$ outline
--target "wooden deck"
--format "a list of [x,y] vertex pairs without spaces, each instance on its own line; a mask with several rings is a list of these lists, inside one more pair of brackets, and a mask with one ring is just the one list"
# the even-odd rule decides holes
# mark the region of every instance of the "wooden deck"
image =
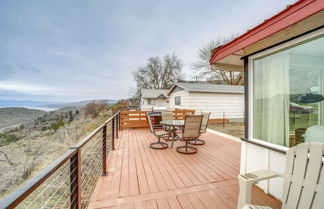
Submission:
[[[121,132],[120,136],[116,141],[116,150],[110,153],[108,157],[108,176],[100,177],[90,204],[90,208],[100,208],[155,209],[189,209],[220,208],[218,209],[236,208],[236,203],[238,195],[238,189],[237,175],[239,174],[240,154],[240,143],[210,133],[206,133],[200,138],[206,140],[206,144],[202,146],[198,146],[198,153],[194,155],[184,155],[176,152],[175,147],[184,142],[176,142],[174,147],[163,150],[154,150],[149,148],[149,144],[156,139],[148,130],[126,130]],[[273,208],[280,208],[280,202],[265,194],[259,189],[255,187],[253,191],[253,200],[254,204],[273,206]]]

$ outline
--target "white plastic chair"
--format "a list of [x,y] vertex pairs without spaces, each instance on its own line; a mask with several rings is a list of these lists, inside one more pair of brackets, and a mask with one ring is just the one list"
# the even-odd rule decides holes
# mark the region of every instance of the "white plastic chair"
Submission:
[[285,173],[281,175],[281,174],[268,170],[263,170],[245,174],[242,174],[238,176],[240,188],[240,192],[238,200],[238,209],[252,209],[256,208],[265,209],[271,209],[270,207],[264,206],[258,206],[250,205],[251,199],[251,191],[253,184],[263,180],[281,176],[284,178],[284,187],[282,199],[282,209],[324,209],[324,172],[323,163],[324,143],[320,142],[305,142],[289,149],[286,154],[286,164]]
[[321,142],[323,141],[324,131],[324,126],[314,126],[307,128],[307,129],[304,135],[305,141],[305,142],[314,141]]

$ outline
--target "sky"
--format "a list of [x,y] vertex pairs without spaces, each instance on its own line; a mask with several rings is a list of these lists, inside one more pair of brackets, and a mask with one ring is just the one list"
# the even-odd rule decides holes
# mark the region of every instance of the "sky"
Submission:
[[144,65],[149,57],[175,53],[182,61],[184,65],[183,70],[187,79],[191,79],[195,72],[191,69],[191,65],[197,58],[197,50],[206,45],[209,41],[218,37],[225,37],[235,33],[241,34],[245,31],[261,23],[297,0],[293,0],[172,0],[114,0],[0,0],[0,100],[24,100],[62,102],[98,99],[119,99],[128,97],[131,88],[136,86],[132,76],[132,72]]

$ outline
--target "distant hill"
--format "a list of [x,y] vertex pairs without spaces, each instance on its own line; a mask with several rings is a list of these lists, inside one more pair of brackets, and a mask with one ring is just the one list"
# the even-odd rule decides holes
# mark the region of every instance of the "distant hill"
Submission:
[[55,108],[72,107],[83,107],[89,103],[94,101],[97,102],[104,102],[108,104],[113,104],[117,103],[117,100],[104,99],[102,100],[85,100],[77,102],[66,103],[56,104],[48,104],[41,106],[44,107]]
[[20,124],[26,122],[31,121],[45,114],[47,112],[40,110],[31,109],[16,107],[12,107],[8,108],[0,108],[0,130],[4,128]]
[[109,104],[113,104],[117,103],[117,100],[105,99],[101,99],[103,100],[87,100],[76,102],[60,102],[36,101],[25,101],[5,100],[0,100],[0,108],[3,107],[32,107],[40,107],[55,108],[59,109],[65,107],[82,107],[89,103],[93,101],[98,102],[105,102]]
[[0,108],[5,107],[39,107],[49,105],[58,104],[62,104],[64,103],[57,102],[39,101],[26,101],[8,100],[0,100]]

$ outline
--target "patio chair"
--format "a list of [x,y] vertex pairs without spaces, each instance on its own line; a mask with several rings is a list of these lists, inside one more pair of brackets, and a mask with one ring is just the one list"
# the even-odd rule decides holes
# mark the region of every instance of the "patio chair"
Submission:
[[286,154],[286,166],[284,175],[268,170],[265,170],[244,174],[238,176],[240,187],[240,192],[238,200],[238,209],[260,208],[265,209],[271,207],[255,206],[249,204],[251,201],[251,190],[253,185],[259,181],[281,176],[284,178],[284,186],[282,200],[282,209],[324,209],[324,172],[323,163],[324,143],[320,142],[305,142],[289,149]]
[[163,112],[161,113],[162,115],[162,120],[173,120],[173,112]]
[[[173,120],[173,112],[164,112],[160,113],[162,114],[162,121],[167,120]],[[169,131],[169,127],[165,126],[164,127],[163,126],[164,130]]]
[[163,149],[168,148],[168,144],[164,142],[161,142],[161,138],[169,135],[169,132],[162,129],[161,128],[154,125],[153,125],[151,117],[147,112],[147,119],[149,123],[149,127],[151,132],[158,138],[158,141],[150,144],[150,148],[155,149]]
[[200,130],[203,116],[201,115],[186,115],[185,118],[184,126],[182,131],[183,132],[178,134],[179,138],[186,142],[185,146],[180,146],[176,148],[177,152],[185,154],[193,154],[197,153],[197,148],[193,147],[191,143],[190,142],[198,138],[200,134]]
[[[208,113],[202,113],[203,116],[202,121],[201,127],[200,130],[200,134],[205,133],[207,129],[208,125],[209,118],[211,113],[210,112]],[[205,143],[205,141],[197,138],[197,139],[194,140],[190,143],[193,145],[204,145]]]

